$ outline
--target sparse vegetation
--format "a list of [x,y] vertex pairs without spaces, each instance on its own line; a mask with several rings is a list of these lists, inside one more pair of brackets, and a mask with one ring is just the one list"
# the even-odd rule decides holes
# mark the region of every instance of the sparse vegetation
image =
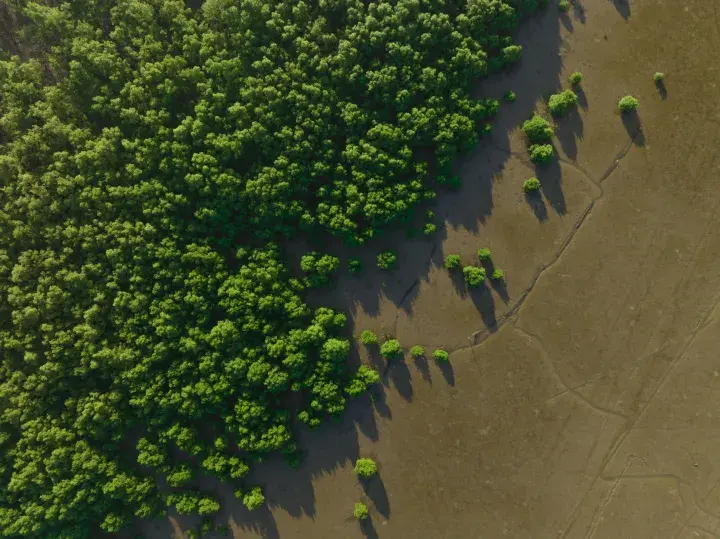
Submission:
[[392,251],[386,251],[377,255],[377,263],[378,267],[382,269],[387,270],[391,269],[394,265],[397,259],[397,255]]
[[664,73],[660,72],[656,72],[655,74],[654,72],[653,78],[656,83],[661,83],[664,81],[665,77]]
[[357,502],[354,507],[354,511],[353,513],[355,518],[360,521],[367,519],[369,516],[369,511],[366,505],[361,502]]
[[350,257],[348,260],[348,267],[349,271],[353,273],[357,273],[361,272],[362,268],[362,264],[360,259],[355,257]]
[[522,126],[522,130],[530,143],[535,144],[545,143],[551,140],[554,133],[553,129],[549,122],[544,118],[536,114],[530,119],[525,121]]
[[403,352],[402,347],[399,342],[399,341],[395,339],[391,339],[383,343],[380,348],[380,352],[382,356],[389,360],[397,358],[402,356]]
[[356,462],[354,469],[355,474],[359,477],[363,479],[367,479],[373,476],[377,473],[377,466],[374,460],[367,458],[359,458]]
[[639,104],[639,100],[631,95],[627,95],[623,97],[618,101],[618,109],[623,113],[634,111],[638,108]]
[[541,187],[541,183],[536,177],[532,177],[525,180],[523,184],[523,188],[524,192],[528,194],[538,192]]
[[414,358],[416,358],[423,357],[425,353],[424,347],[423,347],[419,345],[414,345],[410,350],[410,355]]
[[492,273],[491,275],[491,279],[495,281],[500,281],[504,280],[504,274],[503,270],[499,268],[495,268]]
[[483,267],[470,266],[463,267],[464,278],[469,288],[474,288],[478,287],[482,285],[485,279],[486,275],[486,271]]
[[511,103],[515,101],[516,99],[516,93],[511,90],[509,90],[505,92],[503,96],[503,100],[507,103]]
[[458,268],[461,264],[461,260],[459,255],[455,254],[450,254],[445,257],[444,265],[446,269],[450,270]]
[[492,254],[489,248],[482,248],[477,251],[477,255],[478,259],[482,262],[486,262],[491,260],[492,256]]
[[543,165],[551,162],[554,156],[554,150],[552,144],[538,144],[532,145],[528,149],[531,162],[538,165]]
[[582,82],[583,78],[583,77],[582,73],[578,72],[573,72],[568,78],[569,83],[574,86],[578,85]]
[[368,329],[364,329],[361,333],[360,339],[363,345],[369,346],[377,344],[378,340],[377,335],[372,331]]
[[433,353],[432,355],[435,360],[439,362],[445,362],[449,361],[449,353],[446,351],[442,349],[436,349]]
[[548,107],[551,113],[555,116],[565,116],[577,105],[578,97],[572,90],[566,90],[557,94],[553,94],[548,101]]

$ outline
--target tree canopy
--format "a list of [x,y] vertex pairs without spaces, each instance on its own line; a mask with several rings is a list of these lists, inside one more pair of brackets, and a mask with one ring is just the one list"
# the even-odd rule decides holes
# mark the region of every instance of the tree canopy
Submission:
[[[21,22],[16,39],[27,46],[23,58],[0,52],[0,501],[0,537],[81,539],[124,528],[135,518],[152,517],[172,505],[180,513],[212,514],[220,507],[210,494],[193,489],[199,473],[241,483],[252,462],[275,450],[293,454],[293,419],[315,426],[328,414],[341,414],[347,398],[359,394],[379,376],[365,367],[351,373],[346,364],[351,344],[342,336],[346,316],[326,308],[311,310],[304,301],[307,285],[325,284],[339,260],[314,253],[303,261],[306,278],[290,274],[282,245],[305,232],[330,233],[358,245],[435,194],[436,185],[447,183],[456,154],[473,146],[482,127],[498,106],[495,101],[470,99],[471,80],[519,59],[521,51],[509,38],[520,14],[536,8],[537,0],[209,0],[194,12],[180,0],[9,0],[5,8]],[[263,501],[253,488],[251,506]],[[158,489],[163,477],[169,490]]]

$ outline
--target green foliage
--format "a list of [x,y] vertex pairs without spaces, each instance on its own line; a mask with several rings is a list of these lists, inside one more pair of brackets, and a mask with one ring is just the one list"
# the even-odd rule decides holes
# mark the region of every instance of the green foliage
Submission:
[[559,0],[558,3],[558,10],[563,13],[568,11],[570,7],[568,0]]
[[425,235],[429,235],[433,234],[436,230],[436,225],[432,223],[426,223],[423,228],[423,232]]
[[264,504],[265,498],[260,487],[255,486],[248,491],[242,495],[242,501],[245,506],[248,510],[252,511],[258,508]]
[[474,288],[478,287],[482,285],[485,279],[486,275],[486,271],[483,267],[469,266],[465,266],[463,270],[464,277],[467,284],[470,288]]
[[419,345],[414,345],[410,350],[410,355],[415,358],[424,357],[425,353],[424,347],[423,347]]
[[359,273],[362,269],[362,264],[360,259],[359,258],[351,257],[348,261],[348,268],[350,272],[355,273]]
[[665,77],[664,73],[660,72],[656,72],[653,76],[653,80],[657,83],[660,83],[664,81]]
[[451,270],[460,267],[461,261],[460,256],[456,254],[450,254],[445,257],[444,265],[446,269]]
[[518,45],[510,45],[502,49],[502,58],[506,64],[511,64],[516,63],[520,59],[522,52],[522,47]]
[[304,255],[301,259],[301,268],[307,275],[310,286],[316,287],[325,285],[329,283],[329,277],[340,267],[340,262],[338,258],[330,255],[321,255],[314,252]]
[[346,392],[352,397],[358,396],[366,392],[371,385],[377,384],[380,380],[380,376],[376,369],[361,365],[354,377],[346,389]]
[[582,73],[578,72],[574,72],[568,77],[568,81],[571,85],[575,86],[579,85],[582,81],[583,77]]
[[499,268],[495,268],[492,273],[491,275],[491,279],[496,281],[500,281],[504,280],[504,274],[503,270]]
[[565,116],[577,105],[578,97],[572,90],[564,90],[566,91],[551,95],[548,101],[548,107],[551,113],[556,116]]
[[373,459],[367,458],[359,458],[356,462],[354,469],[355,474],[360,478],[367,479],[373,476],[377,473],[377,466]]
[[527,194],[538,192],[541,187],[541,183],[536,177],[532,177],[525,180],[523,184],[523,189]]
[[397,259],[397,255],[392,251],[387,251],[377,255],[377,263],[378,267],[382,269],[387,270],[391,269],[394,265]]
[[[292,449],[291,417],[316,427],[324,417],[342,412],[348,398],[378,376],[374,370],[347,371],[348,342],[340,338],[346,317],[327,308],[312,309],[306,304],[307,284],[323,285],[338,267],[335,257],[311,254],[303,263],[308,279],[293,279],[282,248],[304,231],[316,235],[331,234],[358,246],[435,194],[437,184],[453,184],[452,163],[458,153],[473,147],[499,104],[471,98],[472,81],[520,57],[510,38],[519,18],[538,2],[499,0],[444,2],[337,0],[329,2],[206,0],[200,10],[187,9],[183,0],[97,0],[38,2],[14,0],[2,6],[25,25],[26,58],[0,58],[0,502],[0,537],[81,539],[119,532],[137,518],[148,518],[173,505],[182,514],[217,512],[217,502],[189,489],[193,478],[207,473],[227,482],[240,478],[269,453]],[[175,491],[163,498],[158,491],[156,477],[165,477]]]
[[477,251],[477,255],[478,259],[482,262],[486,262],[491,260],[492,256],[492,254],[489,248],[482,248]]
[[627,95],[623,97],[618,101],[618,109],[622,112],[629,112],[634,111],[638,108],[639,104],[639,100],[631,95]]
[[201,534],[205,535],[211,533],[213,530],[214,525],[213,524],[213,520],[209,518],[205,518],[201,523]]
[[377,335],[370,330],[366,329],[361,332],[360,339],[362,343],[367,346],[373,345],[377,344],[378,340]]
[[554,130],[547,120],[536,114],[530,119],[525,121],[522,126],[522,130],[528,140],[532,144],[536,144],[548,142],[554,134]]
[[516,99],[516,93],[511,90],[509,90],[505,92],[503,96],[503,100],[507,103],[511,103],[515,101]]
[[394,359],[402,356],[403,351],[399,341],[395,339],[390,339],[392,340],[388,340],[381,345],[380,350],[381,355],[387,359]]
[[535,164],[541,165],[549,163],[553,158],[554,154],[554,150],[552,144],[537,144],[535,145],[531,145],[528,150],[531,162]]
[[353,514],[356,519],[360,521],[367,519],[369,516],[369,511],[366,505],[361,502],[357,502],[354,506]]
[[435,360],[439,362],[445,362],[449,361],[449,353],[446,351],[442,349],[436,349],[433,353],[432,355]]

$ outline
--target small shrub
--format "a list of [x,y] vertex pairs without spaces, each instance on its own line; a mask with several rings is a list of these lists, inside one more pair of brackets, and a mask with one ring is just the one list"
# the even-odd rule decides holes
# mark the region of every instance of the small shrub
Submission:
[[618,101],[618,109],[622,112],[627,112],[634,111],[638,108],[639,104],[639,100],[631,95],[627,95],[623,97]]
[[256,486],[257,487],[252,487],[249,491],[242,496],[243,505],[244,504],[248,510],[252,511],[260,507],[265,502],[265,498],[260,487]]
[[508,64],[516,63],[520,58],[522,53],[522,47],[517,45],[510,45],[502,49],[502,58],[505,63]]
[[428,210],[426,213],[426,219],[427,221],[431,221],[435,216],[435,214],[432,210]]
[[484,268],[473,266],[465,266],[463,270],[464,277],[466,282],[469,287],[474,288],[479,287],[484,282],[486,274],[486,270]]
[[529,147],[529,153],[531,162],[538,165],[543,165],[549,163],[552,159],[554,154],[554,150],[552,145],[548,144],[537,144]]
[[350,272],[355,273],[359,273],[362,269],[362,264],[359,258],[353,257],[348,260],[348,268]]
[[563,13],[568,11],[570,6],[568,0],[559,0],[558,5],[558,10]]
[[447,362],[449,359],[449,353],[446,351],[442,349],[437,349],[432,354],[434,359],[439,362]]
[[381,355],[387,359],[393,359],[398,357],[402,355],[402,348],[398,340],[392,339],[387,341],[382,344],[380,349]]
[[548,101],[548,107],[551,113],[556,116],[564,116],[570,112],[570,110],[576,106],[578,101],[578,96],[571,90],[566,90],[560,93],[552,95]]
[[534,144],[543,143],[549,141],[553,135],[554,132],[552,127],[546,119],[538,115],[534,115],[531,119],[527,120],[523,123],[522,130],[530,143]]
[[491,275],[491,279],[496,281],[500,281],[504,280],[504,271],[499,268],[495,268],[492,273]]
[[414,345],[410,350],[410,355],[415,358],[423,357],[425,354],[424,347],[423,347],[419,345]]
[[574,72],[569,76],[568,80],[571,85],[576,86],[580,84],[582,82],[583,76],[580,72]]
[[478,259],[482,262],[490,261],[492,257],[492,254],[489,248],[482,248],[477,251],[477,255]]
[[387,251],[377,255],[377,263],[378,267],[382,269],[387,270],[391,269],[394,265],[397,259],[397,255],[392,251]]
[[360,339],[362,343],[367,346],[377,344],[378,340],[376,334],[370,330],[366,329],[361,332]]
[[503,94],[503,100],[507,103],[511,103],[515,101],[516,99],[516,95],[513,91],[509,90]]
[[206,518],[202,520],[201,527],[201,534],[204,535],[208,534],[213,531],[213,523],[212,519]]
[[456,254],[451,254],[446,256],[444,263],[445,268],[449,270],[458,268],[461,262],[460,260],[460,256]]
[[665,75],[661,72],[656,72],[655,74],[654,72],[653,78],[656,83],[660,83],[664,81]]
[[423,228],[423,232],[425,235],[429,235],[433,234],[436,230],[436,225],[432,223],[426,223]]
[[523,189],[525,193],[529,194],[538,192],[541,186],[540,181],[536,177],[532,177],[524,181],[523,185]]
[[368,508],[365,504],[361,502],[356,502],[354,508],[354,513],[353,511],[354,517],[358,520],[364,520],[368,518],[369,514]]
[[360,478],[367,479],[373,476],[377,473],[377,466],[373,459],[367,458],[359,458],[356,462],[354,469],[355,474]]
[[200,534],[195,530],[191,529],[188,529],[184,531],[187,538],[188,539],[198,539],[200,538]]

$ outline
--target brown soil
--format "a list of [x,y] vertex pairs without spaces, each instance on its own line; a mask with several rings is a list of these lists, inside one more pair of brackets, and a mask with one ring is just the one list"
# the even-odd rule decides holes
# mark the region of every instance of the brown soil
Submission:
[[[453,350],[450,364],[441,368],[433,361],[409,359],[384,367],[384,391],[351,406],[342,423],[327,425],[300,438],[309,455],[297,472],[273,461],[256,469],[255,480],[264,487],[269,507],[250,514],[235,505],[224,517],[237,537],[298,538],[635,538],[703,538],[720,536],[720,369],[717,365],[720,291],[720,230],[715,225],[720,195],[715,183],[720,170],[720,109],[718,103],[720,28],[716,2],[653,0],[576,0],[569,14],[559,16],[555,4],[520,30],[526,53],[518,71],[483,84],[482,93],[497,96],[510,87],[519,95],[516,103],[502,108],[492,140],[462,165],[463,190],[441,198],[436,214],[446,217],[446,225],[434,240],[416,239],[401,246],[400,269],[390,275],[373,270],[360,279],[344,277],[333,303],[352,312],[355,334],[366,328],[396,336],[407,348],[416,344]],[[516,127],[577,69],[583,73],[580,113],[556,122],[559,164],[540,172],[543,198],[530,204],[521,192],[522,181],[534,174]],[[467,294],[441,266],[444,255],[458,252],[466,263],[484,245],[492,249],[495,263],[506,271],[507,287]],[[380,475],[362,486],[351,473],[357,456],[370,456],[378,462]],[[625,119],[615,111],[617,99],[628,92],[641,99],[639,114]],[[362,500],[371,508],[371,523],[361,526],[352,519],[353,503]],[[651,78],[655,70],[667,73],[666,89],[661,93]]]

